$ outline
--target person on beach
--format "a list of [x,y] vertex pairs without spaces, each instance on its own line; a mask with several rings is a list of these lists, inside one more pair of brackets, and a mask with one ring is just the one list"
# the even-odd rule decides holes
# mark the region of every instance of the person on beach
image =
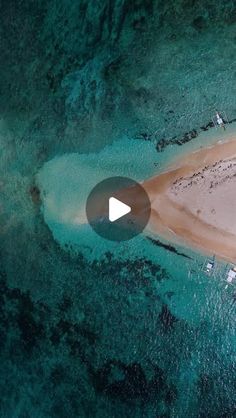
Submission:
[[226,128],[223,120],[219,113],[220,112],[216,112],[216,118],[217,124],[225,130]]

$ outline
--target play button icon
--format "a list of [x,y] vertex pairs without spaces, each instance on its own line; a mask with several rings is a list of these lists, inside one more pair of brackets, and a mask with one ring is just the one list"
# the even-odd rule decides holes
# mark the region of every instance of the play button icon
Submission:
[[151,208],[149,198],[144,188],[138,183],[130,178],[122,177],[112,177],[104,180],[96,185],[89,194],[86,205],[86,212],[88,221],[93,230],[102,237],[114,241],[123,241],[131,239],[143,231],[149,220]]
[[109,220],[112,222],[116,221],[130,212],[131,212],[131,207],[127,205],[119,200],[113,197],[112,197],[110,198],[109,199]]

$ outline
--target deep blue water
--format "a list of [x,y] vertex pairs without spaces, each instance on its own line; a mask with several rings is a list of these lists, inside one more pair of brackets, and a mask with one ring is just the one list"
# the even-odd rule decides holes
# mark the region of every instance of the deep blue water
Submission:
[[205,258],[187,248],[176,247],[160,240],[157,246],[143,236],[124,244],[104,242],[87,230],[71,225],[77,207],[82,206],[90,184],[107,174],[129,175],[140,180],[164,169],[169,159],[186,147],[193,150],[197,140],[205,142],[199,134],[207,129],[216,109],[225,111],[230,122],[236,118],[236,75],[235,70],[236,40],[235,36],[236,10],[234,1],[217,2],[213,0],[185,1],[136,0],[130,1],[53,0],[25,1],[1,0],[0,32],[0,337],[1,372],[0,377],[0,416],[6,418],[86,417],[90,418],[183,418],[236,418],[235,296],[233,288],[225,289],[222,264],[217,277],[209,279],[200,270]]

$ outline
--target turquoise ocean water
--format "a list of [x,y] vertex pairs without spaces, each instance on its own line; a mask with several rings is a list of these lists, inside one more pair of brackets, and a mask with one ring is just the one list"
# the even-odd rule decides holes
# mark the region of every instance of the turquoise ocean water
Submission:
[[[1,390],[0,416],[6,418],[82,417],[95,418],[183,418],[232,418],[236,416],[236,378],[235,290],[232,286],[225,290],[224,271],[226,265],[220,262],[217,277],[207,277],[201,270],[206,257],[186,247],[169,243],[158,237],[158,245],[153,245],[143,234],[126,243],[116,243],[103,240],[81,221],[85,219],[84,206],[87,195],[96,182],[112,175],[125,175],[141,181],[166,169],[177,157],[221,139],[221,133],[208,126],[216,110],[224,111],[230,123],[236,118],[235,31],[235,4],[231,0],[220,3],[212,1],[96,1],[42,0],[38,2],[2,2],[3,17],[0,27],[0,263]],[[235,133],[234,122],[227,125],[226,135]]]

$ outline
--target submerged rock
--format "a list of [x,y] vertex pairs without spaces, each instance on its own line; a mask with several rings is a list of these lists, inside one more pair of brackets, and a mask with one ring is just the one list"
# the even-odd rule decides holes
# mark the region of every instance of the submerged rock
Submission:
[[40,191],[38,187],[34,185],[32,187],[31,185],[29,192],[31,196],[32,202],[37,205],[41,203]]

